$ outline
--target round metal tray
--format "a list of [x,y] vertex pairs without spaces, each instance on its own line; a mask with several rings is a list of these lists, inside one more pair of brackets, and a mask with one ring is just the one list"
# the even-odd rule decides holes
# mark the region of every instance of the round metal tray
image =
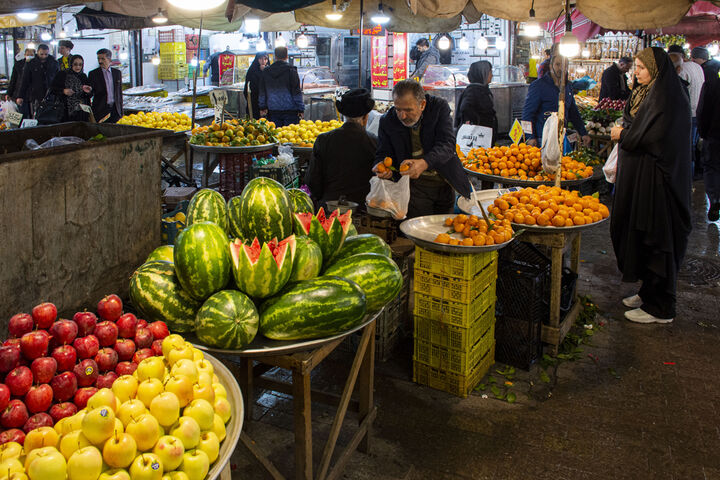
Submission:
[[434,242],[435,237],[439,234],[447,232],[448,227],[443,224],[448,215],[430,215],[428,216],[418,217],[404,221],[400,225],[400,230],[418,246],[431,250],[449,253],[482,253],[501,249],[511,243],[512,239],[505,243],[488,246],[456,246]]
[[[461,196],[457,197],[457,207],[464,213],[469,215],[472,214],[479,216],[483,215],[477,208],[477,201],[479,200],[486,212],[489,206],[493,205],[494,200],[500,196],[500,192],[503,191],[507,192],[507,190],[501,189],[493,189],[489,190],[482,190],[471,193],[471,200]],[[474,208],[477,211],[473,211]]]
[[535,233],[555,233],[565,231],[572,231],[570,232],[578,231],[593,227],[604,223],[609,217],[590,224],[580,225],[569,227],[564,227],[546,226],[546,227],[535,225],[529,225],[512,223],[514,230],[524,230]]
[[229,462],[232,455],[235,450],[242,430],[244,418],[244,403],[241,390],[235,378],[232,374],[220,361],[209,354],[205,354],[205,358],[213,365],[214,371],[217,376],[227,391],[227,398],[232,407],[232,415],[226,426],[226,438],[221,442],[218,458],[210,467],[206,480],[214,480],[219,478],[224,468]]
[[135,87],[133,88],[127,89],[123,91],[123,95],[134,96],[142,96],[147,95],[165,90],[163,87],[159,87],[150,89],[142,89],[142,87]]
[[356,327],[333,336],[323,338],[315,339],[291,341],[282,341],[272,340],[258,334],[252,342],[242,349],[236,350],[226,350],[207,346],[203,344],[192,334],[184,334],[184,337],[197,348],[204,351],[227,355],[235,355],[247,357],[274,355],[283,355],[317,348],[323,345],[345,337],[363,328],[376,319],[382,311],[380,311],[366,316],[361,324]]
[[277,142],[268,144],[253,146],[229,147],[208,146],[191,144],[190,145],[193,150],[205,153],[251,153],[269,150],[276,146]]
[[[542,185],[554,186],[554,180],[542,181],[531,181],[529,180],[525,181],[518,179],[513,179],[494,175],[490,175],[477,172],[464,168],[467,173],[485,181],[490,181],[492,182],[510,186],[535,187]],[[567,180],[561,181],[561,186],[577,186],[591,179],[592,177],[575,180]]]
[[290,145],[294,152],[301,153],[312,153],[313,151],[313,147],[306,147],[296,146],[293,144],[287,144]]

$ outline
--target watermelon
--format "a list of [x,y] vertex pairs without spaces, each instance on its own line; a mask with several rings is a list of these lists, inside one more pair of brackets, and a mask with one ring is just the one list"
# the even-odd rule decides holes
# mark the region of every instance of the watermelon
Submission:
[[316,216],[310,213],[295,213],[294,216],[296,234],[301,235],[308,236],[320,246],[325,264],[339,251],[342,246],[348,230],[351,224],[351,211],[349,210],[344,214],[340,215],[339,210],[335,210],[327,219],[325,215],[324,209],[321,207]]
[[309,195],[302,190],[296,188],[292,188],[287,190],[288,195],[289,195],[292,207],[294,213],[314,213],[314,206],[312,200]]
[[156,261],[158,260],[163,261],[173,262],[173,252],[174,248],[173,245],[164,245],[159,247],[158,247],[150,253],[145,262]]
[[358,235],[358,233],[357,229],[354,224],[351,223],[346,236],[349,237]]
[[243,293],[233,290],[223,290],[214,294],[207,299],[197,313],[195,321],[195,331],[199,340],[209,346],[229,350],[239,349],[251,343],[257,333],[259,324],[259,316],[256,308],[252,301]]
[[311,279],[317,277],[321,270],[323,260],[320,247],[312,240],[308,237],[298,237],[296,241],[296,250],[294,263],[292,273],[289,280],[291,282]]
[[174,250],[174,262],[177,276],[183,288],[195,299],[202,301],[214,293],[222,289],[227,285],[230,275],[230,257],[227,245],[228,238],[224,230],[216,224],[211,222],[200,222],[189,226],[181,232],[177,238]]
[[257,237],[261,244],[269,242],[274,238],[284,239],[292,234],[292,211],[290,199],[283,186],[275,180],[265,177],[259,177],[250,181],[243,190],[238,208],[234,215],[239,216],[242,238],[249,240]]
[[214,190],[205,188],[198,191],[192,198],[188,206],[187,215],[187,226],[200,222],[212,222],[221,227],[224,231],[228,232],[228,212],[226,202],[220,193]]
[[341,333],[361,324],[364,318],[366,310],[365,294],[356,283],[342,278],[327,276],[289,284],[277,295],[266,300],[260,307],[260,332],[266,337],[276,340],[296,340],[326,337]]
[[242,231],[240,221],[240,206],[241,196],[235,196],[230,199],[227,206],[228,210],[228,217],[229,223],[228,232],[232,238],[242,238]]
[[328,267],[323,275],[340,277],[350,280],[358,284],[363,290],[366,296],[367,308],[368,312],[373,312],[380,309],[399,294],[403,284],[402,273],[394,261],[386,256],[375,253],[362,253],[339,260]]
[[251,245],[245,245],[239,238],[230,243],[230,253],[236,285],[242,291],[254,298],[265,298],[275,294],[286,284],[292,272],[296,248],[295,235],[290,236],[279,242],[275,238],[261,247],[257,236]]
[[377,253],[385,256],[391,258],[392,252],[390,248],[384,240],[378,236],[373,234],[361,234],[363,235],[347,236],[340,251],[335,256],[332,260],[333,263],[341,259],[346,258],[359,253]]
[[173,264],[165,261],[151,261],[138,268],[131,277],[129,291],[131,301],[143,318],[150,322],[155,321],[164,321],[171,332],[178,333],[189,332],[194,329],[195,315],[202,304],[187,293],[181,286],[175,273]]

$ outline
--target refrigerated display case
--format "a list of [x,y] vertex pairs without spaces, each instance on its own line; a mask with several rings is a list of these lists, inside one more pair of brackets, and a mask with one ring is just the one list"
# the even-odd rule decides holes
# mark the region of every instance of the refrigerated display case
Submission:
[[327,121],[338,118],[334,103],[336,92],[339,87],[337,78],[330,70],[327,66],[298,69],[305,108],[304,118],[312,121],[316,120]]

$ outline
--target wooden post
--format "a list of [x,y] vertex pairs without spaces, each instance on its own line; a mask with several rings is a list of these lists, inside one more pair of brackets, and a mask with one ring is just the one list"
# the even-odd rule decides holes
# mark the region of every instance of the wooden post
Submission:
[[[199,62],[199,57],[197,60],[197,64],[193,70],[193,90],[192,95],[191,126],[191,130],[195,127],[195,123],[197,87],[197,82]],[[200,15],[200,19],[198,39],[198,54],[200,51],[200,46],[202,33],[203,19],[203,13],[201,10]]]
[[310,376],[309,372],[306,374],[297,369],[293,369],[292,377],[293,399],[294,418],[295,428],[295,461],[296,479],[312,480],[313,476],[312,435],[311,406],[311,395]]
[[560,91],[558,111],[558,136],[560,155],[560,160],[555,175],[555,186],[561,187],[562,160],[564,144],[565,124],[565,117],[566,77],[568,69],[568,59],[561,55],[562,60],[562,64],[560,84]]

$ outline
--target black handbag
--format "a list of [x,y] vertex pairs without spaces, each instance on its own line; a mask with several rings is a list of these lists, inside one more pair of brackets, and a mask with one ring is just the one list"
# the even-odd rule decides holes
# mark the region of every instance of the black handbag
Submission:
[[36,118],[38,124],[47,125],[60,123],[66,120],[67,115],[65,102],[62,97],[49,92],[41,102],[36,113]]

